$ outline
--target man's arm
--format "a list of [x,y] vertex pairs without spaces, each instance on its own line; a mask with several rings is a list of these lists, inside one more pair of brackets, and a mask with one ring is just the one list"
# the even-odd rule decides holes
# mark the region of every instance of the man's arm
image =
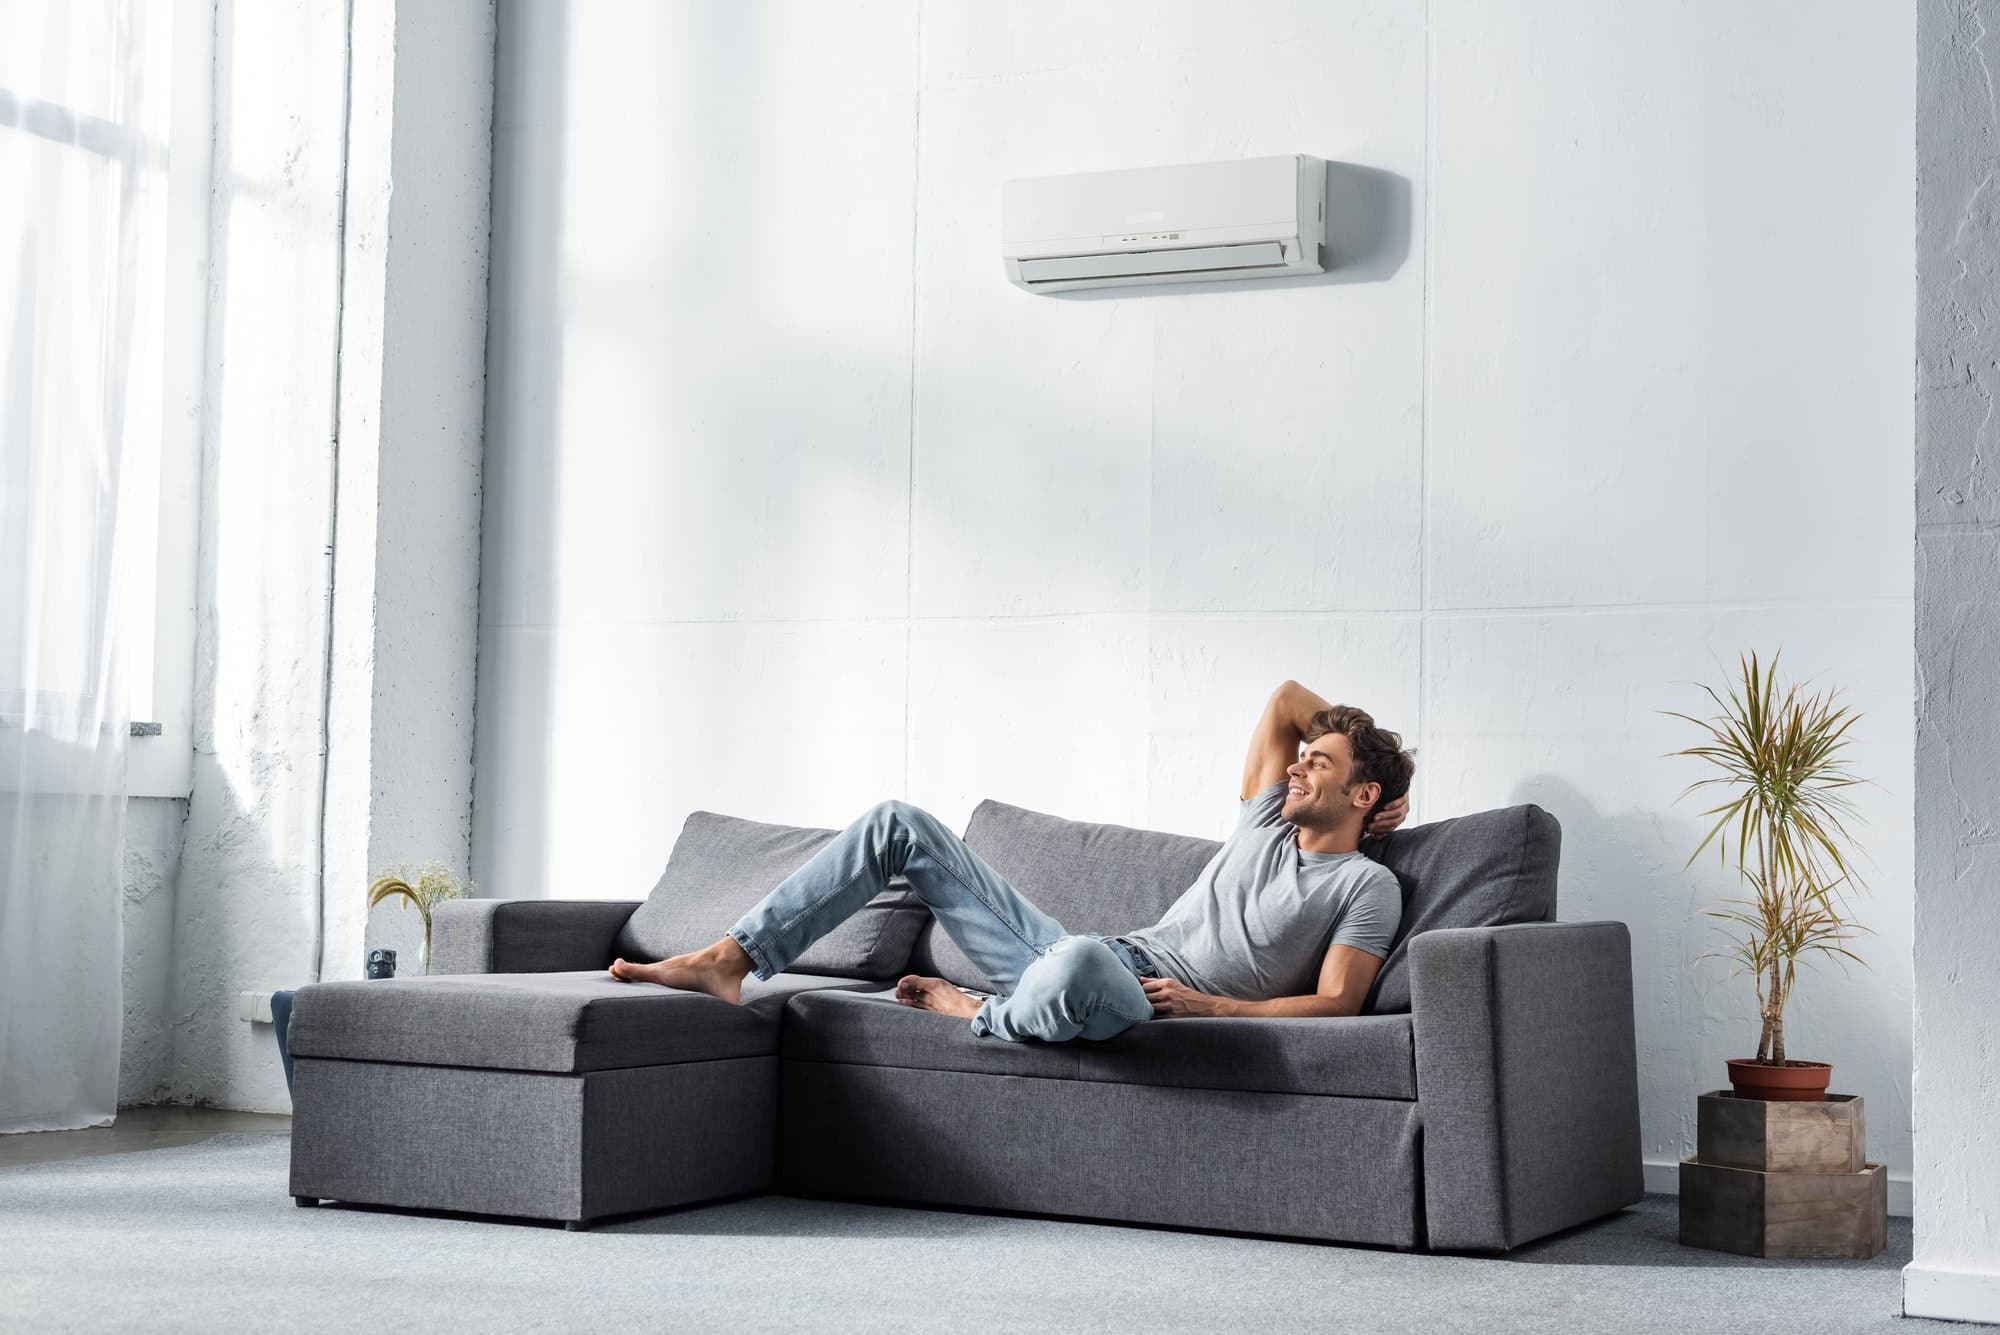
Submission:
[[1145,978],[1142,984],[1158,1018],[1192,1016],[1342,1017],[1358,1015],[1384,960],[1355,946],[1331,945],[1321,968],[1316,994],[1259,1001],[1245,1001],[1199,993],[1172,979]]
[[1246,761],[1241,798],[1246,799],[1284,778],[1286,770],[1299,759],[1299,750],[1313,715],[1330,707],[1328,702],[1296,681],[1287,680],[1273,692],[1253,732]]

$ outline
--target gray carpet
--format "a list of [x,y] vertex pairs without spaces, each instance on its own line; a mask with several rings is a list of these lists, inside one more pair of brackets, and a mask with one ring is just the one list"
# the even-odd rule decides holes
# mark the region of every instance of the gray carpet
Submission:
[[1765,1262],[1678,1247],[1673,1198],[1655,1197],[1620,1215],[1501,1258],[1413,1254],[1117,1226],[766,1197],[686,1210],[575,1234],[548,1227],[340,1207],[297,1209],[286,1192],[287,1137],[231,1134],[186,1147],[0,1169],[0,1327],[8,1331],[122,1330],[565,1331],[632,1322],[641,1330],[924,1331],[1467,1331],[1755,1332],[1968,1329],[1898,1317],[1901,1265],[1909,1258],[1910,1222],[1892,1219],[1889,1251],[1869,1263]]

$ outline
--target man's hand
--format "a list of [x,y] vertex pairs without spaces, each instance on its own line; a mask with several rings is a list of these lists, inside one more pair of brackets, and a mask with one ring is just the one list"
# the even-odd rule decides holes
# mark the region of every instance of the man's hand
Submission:
[[1234,1003],[1228,999],[1198,992],[1176,980],[1167,978],[1147,978],[1140,980],[1147,996],[1152,1003],[1155,1019],[1198,1016],[1222,1016],[1230,1014]]
[[1369,822],[1366,831],[1367,835],[1377,838],[1385,837],[1403,823],[1409,812],[1409,800],[1406,794],[1379,808]]

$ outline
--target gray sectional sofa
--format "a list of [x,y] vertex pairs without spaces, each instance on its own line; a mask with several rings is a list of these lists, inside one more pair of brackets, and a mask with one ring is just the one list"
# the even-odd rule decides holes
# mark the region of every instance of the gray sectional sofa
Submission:
[[[1368,850],[1397,873],[1406,895],[1403,928],[1363,1016],[1333,1019],[1183,1019],[1149,1022],[1105,1043],[1019,1044],[972,1036],[966,1022],[896,1005],[893,979],[917,970],[976,988],[984,981],[908,892],[893,887],[779,978],[747,984],[744,1004],[610,979],[602,970],[615,955],[649,958],[706,944],[832,835],[696,813],[647,901],[482,900],[442,905],[437,913],[432,977],[310,985],[297,994],[288,1040],[296,1071],[290,1190],[301,1205],[333,1200],[585,1223],[718,1197],[771,1190],[1253,1232],[1408,1248],[1507,1249],[1635,1203],[1642,1196],[1629,941],[1624,924],[1554,922],[1559,827],[1544,810],[1523,805],[1402,830]],[[1152,922],[1218,847],[1210,841],[1061,819],[987,801],[972,816],[966,841],[1071,931],[1116,933]]]

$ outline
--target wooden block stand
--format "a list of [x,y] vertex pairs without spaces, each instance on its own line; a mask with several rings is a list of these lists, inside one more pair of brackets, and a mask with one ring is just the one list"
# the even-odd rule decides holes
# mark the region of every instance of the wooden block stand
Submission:
[[1887,1177],[1884,1165],[1866,1163],[1863,1100],[1857,1096],[1838,1094],[1817,1102],[1776,1102],[1739,1098],[1728,1090],[1699,1096],[1697,1154],[1680,1164],[1680,1242],[1687,1245],[1763,1257],[1870,1258],[1886,1246]]

